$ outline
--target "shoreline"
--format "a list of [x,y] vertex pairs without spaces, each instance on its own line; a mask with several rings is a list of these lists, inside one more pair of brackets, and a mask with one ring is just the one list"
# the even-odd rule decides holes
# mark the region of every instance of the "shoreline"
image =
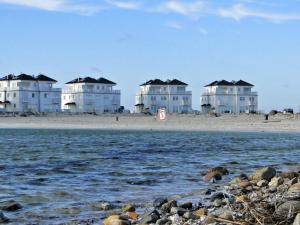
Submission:
[[[111,114],[106,115],[58,115],[34,116],[22,117],[18,116],[14,117],[0,117],[0,129],[43,129],[90,130],[135,131],[156,131],[209,132],[246,132],[287,133],[300,133],[300,117],[296,116],[281,115],[271,116],[268,121],[264,120],[264,115],[222,115],[219,117],[215,117],[207,115],[169,115],[167,121],[158,121],[155,116],[135,115]],[[118,121],[116,121],[116,117],[118,117]]]

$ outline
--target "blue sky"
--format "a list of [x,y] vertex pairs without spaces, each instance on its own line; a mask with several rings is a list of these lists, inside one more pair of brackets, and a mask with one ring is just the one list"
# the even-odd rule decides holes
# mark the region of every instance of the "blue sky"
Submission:
[[37,74],[42,73],[58,80],[57,86],[62,87],[64,83],[79,76],[105,77],[118,83],[117,88],[122,90],[122,104],[132,110],[134,103],[134,96],[141,83],[154,78],[177,78],[189,84],[189,89],[193,91],[193,108],[199,109],[201,93],[205,84],[220,79],[234,80],[243,79],[255,85],[255,90],[259,92],[259,108],[263,110],[278,109],[293,107],[297,112],[300,104],[300,0],[163,0],[33,0],[0,0],[0,74],[19,73]]

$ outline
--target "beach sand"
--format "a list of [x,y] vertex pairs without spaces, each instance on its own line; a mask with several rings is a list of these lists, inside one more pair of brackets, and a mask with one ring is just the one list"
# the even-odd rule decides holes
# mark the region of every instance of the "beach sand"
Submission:
[[0,128],[5,129],[11,128],[36,129],[94,129],[117,130],[156,130],[179,131],[222,131],[245,132],[300,132],[300,116],[296,115],[280,115],[270,116],[268,121],[264,121],[264,115],[223,115],[219,117],[216,117],[208,115],[169,115],[166,121],[158,121],[155,116],[135,115],[118,115],[120,121],[116,121],[116,115],[60,115],[34,116],[22,117],[18,116],[14,117],[0,117]]

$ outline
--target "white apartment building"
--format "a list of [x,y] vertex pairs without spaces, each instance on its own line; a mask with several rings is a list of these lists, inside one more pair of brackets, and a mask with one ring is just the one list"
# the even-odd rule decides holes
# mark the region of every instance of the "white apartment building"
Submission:
[[176,79],[171,80],[163,81],[159,79],[153,79],[155,80],[150,80],[140,86],[140,92],[136,93],[135,102],[135,113],[147,112],[156,113],[159,108],[165,108],[168,113],[189,113],[192,109],[192,95],[191,91],[186,91],[187,84],[183,82]]
[[101,113],[110,112],[116,112],[120,107],[120,90],[113,90],[113,87],[117,84],[113,82],[104,78],[95,79],[90,77],[83,78],[77,78],[67,83],[66,84],[66,88],[62,90],[62,110],[66,112],[78,113],[89,112]]
[[252,91],[253,85],[242,80],[229,82],[225,80],[215,81],[205,86],[205,91],[201,97],[201,108],[203,113],[215,112],[216,113],[250,113],[258,111],[258,93]]
[[30,75],[25,74],[21,74],[17,76],[13,75],[8,75],[0,79],[0,111],[7,112],[59,112],[61,107],[60,101],[61,89],[57,88],[53,88],[53,86],[57,81],[51,78],[41,74],[41,75],[35,77]]

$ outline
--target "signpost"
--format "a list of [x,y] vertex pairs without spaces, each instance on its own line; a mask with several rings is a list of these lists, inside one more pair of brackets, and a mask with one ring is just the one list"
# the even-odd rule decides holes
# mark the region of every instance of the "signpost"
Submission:
[[161,108],[159,109],[158,110],[158,117],[160,121],[165,121],[167,118],[166,113],[166,109],[165,108]]

